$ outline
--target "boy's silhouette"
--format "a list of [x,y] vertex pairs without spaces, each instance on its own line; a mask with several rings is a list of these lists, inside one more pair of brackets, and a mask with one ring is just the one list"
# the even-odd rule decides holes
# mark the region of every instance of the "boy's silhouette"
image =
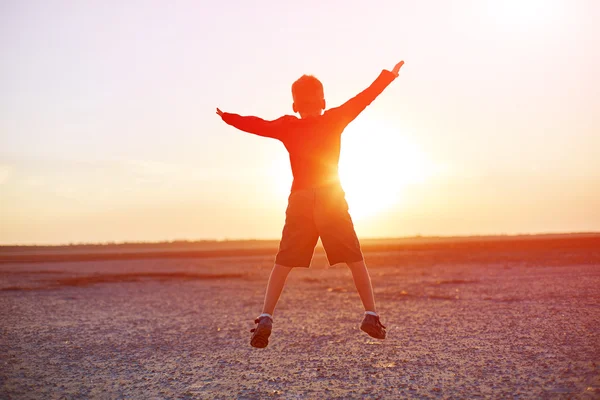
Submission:
[[247,132],[280,140],[288,150],[293,176],[293,182],[286,212],[286,218],[278,253],[267,286],[262,313],[255,321],[258,325],[252,332],[251,345],[260,348],[267,347],[273,320],[272,316],[288,275],[293,267],[309,267],[317,241],[320,236],[330,265],[344,262],[349,266],[358,292],[366,312],[360,328],[371,336],[380,339],[386,338],[386,329],[380,322],[375,306],[371,281],[349,213],[345,195],[339,180],[338,169],[342,131],[397,77],[404,62],[400,61],[391,71],[384,70],[368,88],[339,107],[324,111],[326,106],[322,84],[316,77],[304,75],[292,85],[293,109],[301,118],[289,114],[271,122],[256,117],[225,113],[217,108],[217,114],[228,124]]

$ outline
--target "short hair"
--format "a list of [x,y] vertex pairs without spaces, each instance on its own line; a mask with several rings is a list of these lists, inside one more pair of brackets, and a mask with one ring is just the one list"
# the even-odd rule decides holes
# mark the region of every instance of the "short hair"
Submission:
[[304,75],[292,84],[292,93],[294,102],[299,110],[303,110],[309,108],[314,108],[318,107],[321,108],[322,101],[324,100],[324,92],[322,83],[315,77],[311,75]]

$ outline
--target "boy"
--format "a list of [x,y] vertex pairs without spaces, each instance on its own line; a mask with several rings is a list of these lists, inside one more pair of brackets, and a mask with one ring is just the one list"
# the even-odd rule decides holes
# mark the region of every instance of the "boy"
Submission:
[[267,347],[272,327],[273,313],[289,273],[293,267],[309,267],[317,241],[320,236],[330,265],[344,262],[349,266],[359,295],[365,309],[361,329],[374,338],[385,339],[387,330],[381,323],[376,311],[371,281],[353,225],[338,174],[338,166],[342,132],[397,76],[404,62],[400,61],[391,71],[383,70],[371,86],[339,107],[324,111],[326,106],[322,84],[316,77],[304,75],[292,85],[293,109],[301,118],[287,115],[273,121],[266,121],[256,117],[225,113],[217,108],[217,113],[226,123],[246,132],[280,140],[288,150],[293,176],[293,182],[286,212],[286,218],[278,253],[267,286],[262,313],[255,321],[257,327],[252,329],[251,346],[259,348]]

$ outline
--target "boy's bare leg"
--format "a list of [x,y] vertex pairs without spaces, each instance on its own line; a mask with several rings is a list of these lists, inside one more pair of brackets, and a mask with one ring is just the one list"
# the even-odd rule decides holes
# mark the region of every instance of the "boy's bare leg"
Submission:
[[363,259],[362,261],[347,263],[352,273],[354,282],[361,300],[366,311],[376,312],[375,303],[371,281],[370,276],[365,263]]
[[273,315],[275,307],[280,297],[288,275],[293,268],[275,264],[271,272],[267,286],[262,313]]

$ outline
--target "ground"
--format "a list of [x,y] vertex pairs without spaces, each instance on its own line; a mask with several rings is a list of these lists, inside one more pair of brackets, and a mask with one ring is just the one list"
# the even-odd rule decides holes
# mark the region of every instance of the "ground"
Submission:
[[388,340],[381,341],[369,338],[357,328],[362,318],[362,308],[346,266],[327,268],[323,254],[318,251],[312,268],[293,270],[275,314],[273,334],[267,349],[254,349],[249,346],[253,318],[259,314],[266,281],[274,257],[270,249],[256,253],[180,254],[176,257],[119,257],[98,260],[28,259],[21,254],[0,251],[0,398],[279,398],[600,398],[600,245],[599,236],[575,245],[562,239],[541,241],[444,243],[429,245],[370,246],[365,251],[383,324],[388,327]]

